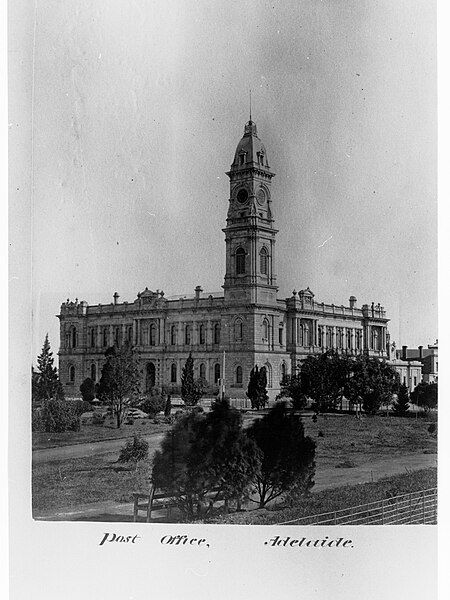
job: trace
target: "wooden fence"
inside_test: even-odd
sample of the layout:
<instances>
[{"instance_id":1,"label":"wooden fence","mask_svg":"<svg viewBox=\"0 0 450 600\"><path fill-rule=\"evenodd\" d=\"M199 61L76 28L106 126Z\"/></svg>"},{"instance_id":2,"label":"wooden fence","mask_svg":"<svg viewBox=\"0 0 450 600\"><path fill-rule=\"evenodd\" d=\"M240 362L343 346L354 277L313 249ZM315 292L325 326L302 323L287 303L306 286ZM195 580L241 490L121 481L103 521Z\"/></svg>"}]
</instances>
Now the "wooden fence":
<instances>
[{"instance_id":1,"label":"wooden fence","mask_svg":"<svg viewBox=\"0 0 450 600\"><path fill-rule=\"evenodd\" d=\"M428 489L396 496L336 511L313 515L278 523L277 525L386 525L411 524L437 524L437 488Z\"/></svg>"}]
</instances>

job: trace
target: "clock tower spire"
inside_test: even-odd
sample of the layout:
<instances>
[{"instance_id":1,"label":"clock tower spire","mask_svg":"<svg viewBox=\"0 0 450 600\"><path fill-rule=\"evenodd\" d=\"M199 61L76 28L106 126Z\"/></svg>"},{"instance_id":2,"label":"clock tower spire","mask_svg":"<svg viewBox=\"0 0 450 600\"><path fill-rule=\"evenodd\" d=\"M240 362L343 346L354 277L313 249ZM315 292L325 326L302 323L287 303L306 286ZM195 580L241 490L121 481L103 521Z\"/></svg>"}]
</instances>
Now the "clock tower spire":
<instances>
[{"instance_id":1,"label":"clock tower spire","mask_svg":"<svg viewBox=\"0 0 450 600\"><path fill-rule=\"evenodd\" d=\"M271 193L271 181L274 175L270 168L265 147L258 136L256 124L250 118L244 128L244 134L237 147L232 165L227 174L230 180L230 195L226 226L224 229L226 245L226 271L224 285L225 301L232 303L259 304L271 305L276 304L277 291L275 265L275 238L277 231L274 227Z\"/></svg>"}]
</instances>

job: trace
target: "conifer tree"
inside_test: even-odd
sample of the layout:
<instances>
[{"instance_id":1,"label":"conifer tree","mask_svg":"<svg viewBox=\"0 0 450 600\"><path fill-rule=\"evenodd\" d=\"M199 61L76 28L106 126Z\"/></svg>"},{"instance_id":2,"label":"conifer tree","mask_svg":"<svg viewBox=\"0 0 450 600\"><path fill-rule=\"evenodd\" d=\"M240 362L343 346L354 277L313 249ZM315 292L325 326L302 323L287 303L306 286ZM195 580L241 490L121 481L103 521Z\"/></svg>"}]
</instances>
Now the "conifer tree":
<instances>
[{"instance_id":1,"label":"conifer tree","mask_svg":"<svg viewBox=\"0 0 450 600\"><path fill-rule=\"evenodd\" d=\"M58 372L54 364L53 352L51 352L48 334L46 334L42 350L37 359L37 363L38 367L37 371L31 374L35 377L34 388L34 399L41 401L53 398L64 399L64 394L62 386L58 376Z\"/></svg>"},{"instance_id":2,"label":"conifer tree","mask_svg":"<svg viewBox=\"0 0 450 600\"><path fill-rule=\"evenodd\" d=\"M203 394L203 381L194 379L194 363L191 352L182 370L181 381L181 397L187 406L195 406L198 402Z\"/></svg>"},{"instance_id":3,"label":"conifer tree","mask_svg":"<svg viewBox=\"0 0 450 600\"><path fill-rule=\"evenodd\" d=\"M407 386L403 383L399 386L399 390L397 396L397 400L394 402L393 407L394 413L399 416L405 416L409 408L409 394Z\"/></svg>"}]
</instances>

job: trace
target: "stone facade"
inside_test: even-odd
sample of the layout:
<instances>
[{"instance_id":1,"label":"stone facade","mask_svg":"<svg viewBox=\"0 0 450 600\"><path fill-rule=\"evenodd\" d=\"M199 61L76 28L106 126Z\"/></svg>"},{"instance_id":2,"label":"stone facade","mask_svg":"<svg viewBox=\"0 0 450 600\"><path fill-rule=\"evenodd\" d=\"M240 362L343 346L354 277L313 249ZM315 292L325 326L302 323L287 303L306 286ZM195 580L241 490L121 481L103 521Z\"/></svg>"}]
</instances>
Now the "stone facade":
<instances>
[{"instance_id":1,"label":"stone facade","mask_svg":"<svg viewBox=\"0 0 450 600\"><path fill-rule=\"evenodd\" d=\"M279 391L281 376L291 373L304 357L333 348L348 354L366 353L373 356L389 359L390 344L385 309L379 304L364 304L358 309L354 295L350 297L348 306L318 302L309 287L293 294L290 298L279 298L276 280L275 245L277 231L274 226L273 210L277 200L272 200L271 182L274 175L270 168L266 150L258 136L255 123L250 120L246 125L229 172L230 194L225 232L226 254L225 278L222 293L205 294L199 285L191 295L166 298L163 291L144 289L132 303L120 302L116 292L110 305L93 305L75 300L62 303L60 313L60 377L68 396L79 394L79 386L86 377L99 381L105 349L129 341L138 351L142 366L142 390L163 386L176 392L180 385L182 367L191 351L194 359L196 376L205 378L213 389L218 387L219 378L224 377L227 394L235 398L244 398L251 368L256 364L267 368L269 395L272 400Z\"/></svg>"}]
</instances>

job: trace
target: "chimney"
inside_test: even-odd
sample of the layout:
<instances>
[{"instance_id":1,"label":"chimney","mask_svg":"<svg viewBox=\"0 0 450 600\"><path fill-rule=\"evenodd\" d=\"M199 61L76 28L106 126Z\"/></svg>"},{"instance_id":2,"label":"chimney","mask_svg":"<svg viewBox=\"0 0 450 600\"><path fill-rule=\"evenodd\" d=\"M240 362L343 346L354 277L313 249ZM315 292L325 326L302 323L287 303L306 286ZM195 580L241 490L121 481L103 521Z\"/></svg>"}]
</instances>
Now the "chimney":
<instances>
[{"instance_id":1,"label":"chimney","mask_svg":"<svg viewBox=\"0 0 450 600\"><path fill-rule=\"evenodd\" d=\"M113 296L114 301L114 305L117 305L118 301L119 295L116 290Z\"/></svg>"},{"instance_id":2,"label":"chimney","mask_svg":"<svg viewBox=\"0 0 450 600\"><path fill-rule=\"evenodd\" d=\"M404 345L402 347L402 360L406 361L407 359L407 347L408 346Z\"/></svg>"},{"instance_id":3,"label":"chimney","mask_svg":"<svg viewBox=\"0 0 450 600\"><path fill-rule=\"evenodd\" d=\"M200 287L202 286L197 285L195 289L195 299L198 301L200 298L200 293L204 290Z\"/></svg>"},{"instance_id":4,"label":"chimney","mask_svg":"<svg viewBox=\"0 0 450 600\"><path fill-rule=\"evenodd\" d=\"M349 305L352 310L355 306L357 301L356 297L352 295L349 299Z\"/></svg>"},{"instance_id":5,"label":"chimney","mask_svg":"<svg viewBox=\"0 0 450 600\"><path fill-rule=\"evenodd\" d=\"M419 355L419 356L420 361L423 357L423 347L421 344L419 347L418 345Z\"/></svg>"}]
</instances>

